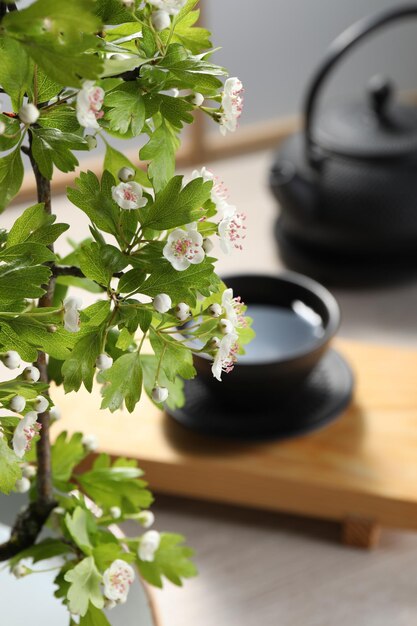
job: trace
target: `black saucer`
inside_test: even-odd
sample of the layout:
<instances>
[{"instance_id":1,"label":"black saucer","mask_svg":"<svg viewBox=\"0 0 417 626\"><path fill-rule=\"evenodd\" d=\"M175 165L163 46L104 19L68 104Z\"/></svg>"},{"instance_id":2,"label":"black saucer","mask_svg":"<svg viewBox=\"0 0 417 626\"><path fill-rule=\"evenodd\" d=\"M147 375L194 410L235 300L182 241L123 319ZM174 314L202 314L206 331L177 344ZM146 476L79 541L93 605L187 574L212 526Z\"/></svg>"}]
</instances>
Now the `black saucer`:
<instances>
[{"instance_id":1,"label":"black saucer","mask_svg":"<svg viewBox=\"0 0 417 626\"><path fill-rule=\"evenodd\" d=\"M408 282L417 278L417 256L389 254L384 253L380 255L373 254L369 256L351 256L331 251L323 247L308 246L289 235L283 227L281 219L277 218L275 225L274 232L280 256L285 266L292 270L306 275L328 286L353 288L357 287L382 286Z\"/></svg>"},{"instance_id":2,"label":"black saucer","mask_svg":"<svg viewBox=\"0 0 417 626\"><path fill-rule=\"evenodd\" d=\"M185 382L186 403L184 407L168 412L174 420L188 428L209 435L248 440L271 439L282 439L291 437L320 428L336 419L351 402L353 387L353 375L349 366L341 355L333 350L329 350L322 360L300 388L290 396L274 398L272 393L270 402L264 407L259 406L257 410L225 407L219 398L211 393L206 385L198 378Z\"/></svg>"}]
</instances>

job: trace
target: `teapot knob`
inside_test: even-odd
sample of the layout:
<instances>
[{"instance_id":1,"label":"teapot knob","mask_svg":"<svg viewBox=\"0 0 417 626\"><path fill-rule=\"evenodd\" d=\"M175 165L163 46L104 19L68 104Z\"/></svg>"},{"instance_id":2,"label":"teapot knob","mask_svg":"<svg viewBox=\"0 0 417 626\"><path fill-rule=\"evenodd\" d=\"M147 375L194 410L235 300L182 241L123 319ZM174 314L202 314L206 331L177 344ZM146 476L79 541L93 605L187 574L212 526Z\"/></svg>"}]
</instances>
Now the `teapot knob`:
<instances>
[{"instance_id":1,"label":"teapot knob","mask_svg":"<svg viewBox=\"0 0 417 626\"><path fill-rule=\"evenodd\" d=\"M379 74L371 78L368 84L368 89L371 108L376 114L380 121L386 120L387 116L386 114L394 91L394 85L386 76Z\"/></svg>"}]
</instances>

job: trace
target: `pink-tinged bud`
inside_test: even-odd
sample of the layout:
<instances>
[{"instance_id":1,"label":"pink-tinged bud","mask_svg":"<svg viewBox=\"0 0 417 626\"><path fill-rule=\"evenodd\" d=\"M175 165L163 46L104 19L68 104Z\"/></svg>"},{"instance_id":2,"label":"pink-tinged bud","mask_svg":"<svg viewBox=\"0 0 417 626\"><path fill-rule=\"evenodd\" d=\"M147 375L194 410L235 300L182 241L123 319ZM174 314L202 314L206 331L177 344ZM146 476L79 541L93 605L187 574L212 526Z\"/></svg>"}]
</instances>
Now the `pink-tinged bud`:
<instances>
[{"instance_id":1,"label":"pink-tinged bud","mask_svg":"<svg viewBox=\"0 0 417 626\"><path fill-rule=\"evenodd\" d=\"M167 388L157 386L153 388L152 393L152 399L157 403L162 403L166 401L168 397L169 393Z\"/></svg>"},{"instance_id":2,"label":"pink-tinged bud","mask_svg":"<svg viewBox=\"0 0 417 626\"><path fill-rule=\"evenodd\" d=\"M40 113L37 107L32 103L26 103L28 104L23 104L18 113L19 118L24 124L29 125L36 123L39 117Z\"/></svg>"}]
</instances>

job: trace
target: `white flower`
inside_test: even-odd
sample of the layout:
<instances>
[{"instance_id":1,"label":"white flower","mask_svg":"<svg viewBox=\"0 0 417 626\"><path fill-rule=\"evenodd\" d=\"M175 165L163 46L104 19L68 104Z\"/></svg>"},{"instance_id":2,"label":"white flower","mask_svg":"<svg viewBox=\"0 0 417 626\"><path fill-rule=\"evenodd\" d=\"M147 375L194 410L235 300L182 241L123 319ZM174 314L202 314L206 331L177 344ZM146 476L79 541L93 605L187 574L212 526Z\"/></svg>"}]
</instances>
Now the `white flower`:
<instances>
[{"instance_id":1,"label":"white flower","mask_svg":"<svg viewBox=\"0 0 417 626\"><path fill-rule=\"evenodd\" d=\"M193 180L200 177L203 178L204 182L212 182L213 184L211 192L211 200L216 205L216 209L219 211L222 218L232 215L237 210L227 202L228 196L228 191L223 181L222 181L217 177L211 171L205 167L200 170L195 170L192 172L191 179Z\"/></svg>"},{"instance_id":2,"label":"white flower","mask_svg":"<svg viewBox=\"0 0 417 626\"><path fill-rule=\"evenodd\" d=\"M64 301L64 327L67 331L72 332L78 332L79 330L80 319L79 310L82 305L82 299L75 297L67 297Z\"/></svg>"},{"instance_id":3,"label":"white flower","mask_svg":"<svg viewBox=\"0 0 417 626\"><path fill-rule=\"evenodd\" d=\"M117 558L103 574L104 594L109 600L119 603L125 603L130 587L134 580L135 576L133 568L126 562Z\"/></svg>"},{"instance_id":4,"label":"white flower","mask_svg":"<svg viewBox=\"0 0 417 626\"><path fill-rule=\"evenodd\" d=\"M5 133L6 129L6 124L2 121L0 121L0 135L3 135Z\"/></svg>"},{"instance_id":5,"label":"white flower","mask_svg":"<svg viewBox=\"0 0 417 626\"><path fill-rule=\"evenodd\" d=\"M155 520L155 516L154 515L151 511L147 510L143 511L139 514L138 519L139 523L146 529L150 528L153 524Z\"/></svg>"},{"instance_id":6,"label":"white flower","mask_svg":"<svg viewBox=\"0 0 417 626\"><path fill-rule=\"evenodd\" d=\"M93 81L84 81L82 88L77 94L76 107L76 113L77 119L80 125L87 128L94 128L99 129L100 127L97 122L97 120L103 117L104 113L101 109L104 101L104 90L96 85Z\"/></svg>"},{"instance_id":7,"label":"white flower","mask_svg":"<svg viewBox=\"0 0 417 626\"><path fill-rule=\"evenodd\" d=\"M150 4L158 9L165 11L170 15L174 15L178 14L181 9L183 8L187 1L188 0L147 0Z\"/></svg>"},{"instance_id":8,"label":"white flower","mask_svg":"<svg viewBox=\"0 0 417 626\"><path fill-rule=\"evenodd\" d=\"M205 254L202 246L203 242L203 238L199 232L192 228L188 227L186 231L178 228L171 232L168 237L167 242L163 250L163 255L177 271L184 271L192 264L200 264L204 259Z\"/></svg>"},{"instance_id":9,"label":"white flower","mask_svg":"<svg viewBox=\"0 0 417 626\"><path fill-rule=\"evenodd\" d=\"M118 519L120 518L122 513L120 507L116 506L114 506L110 508L110 516L114 519Z\"/></svg>"},{"instance_id":10,"label":"white flower","mask_svg":"<svg viewBox=\"0 0 417 626\"><path fill-rule=\"evenodd\" d=\"M244 223L246 216L242 213L236 213L233 215L225 218L218 224L218 232L220 239L220 244L221 248L226 254L230 253L233 247L242 251L242 246L241 242L246 236L246 227Z\"/></svg>"},{"instance_id":11,"label":"white flower","mask_svg":"<svg viewBox=\"0 0 417 626\"><path fill-rule=\"evenodd\" d=\"M104 353L102 353L96 358L96 362L95 362L97 370L104 371L109 369L112 367L113 361L112 357Z\"/></svg>"},{"instance_id":12,"label":"white flower","mask_svg":"<svg viewBox=\"0 0 417 626\"><path fill-rule=\"evenodd\" d=\"M133 180L135 176L135 172L132 168L126 167L124 167L120 169L118 173L118 177L121 182L129 182Z\"/></svg>"},{"instance_id":13,"label":"white flower","mask_svg":"<svg viewBox=\"0 0 417 626\"><path fill-rule=\"evenodd\" d=\"M29 479L25 477L21 477L23 478L17 480L14 486L14 490L16 493L20 493L22 494L28 492L30 488L31 484Z\"/></svg>"},{"instance_id":14,"label":"white flower","mask_svg":"<svg viewBox=\"0 0 417 626\"><path fill-rule=\"evenodd\" d=\"M97 438L94 434L91 434L87 435L83 435L82 440L82 444L86 449L86 450L90 452L94 452L98 447L98 442Z\"/></svg>"},{"instance_id":15,"label":"white flower","mask_svg":"<svg viewBox=\"0 0 417 626\"><path fill-rule=\"evenodd\" d=\"M156 296L153 301L153 306L156 311L162 314L167 312L172 306L172 302L170 296L164 293L161 293Z\"/></svg>"},{"instance_id":16,"label":"white flower","mask_svg":"<svg viewBox=\"0 0 417 626\"><path fill-rule=\"evenodd\" d=\"M220 131L225 136L227 131L232 132L236 131L238 120L242 114L243 104L243 99L242 94L243 90L243 86L240 80L235 77L227 79L224 86L224 91L222 97L222 108L223 110L220 121Z\"/></svg>"},{"instance_id":17,"label":"white flower","mask_svg":"<svg viewBox=\"0 0 417 626\"><path fill-rule=\"evenodd\" d=\"M28 479L33 478L36 476L37 470L35 466L28 464L24 464L22 467L22 473L23 477L28 478Z\"/></svg>"},{"instance_id":18,"label":"white flower","mask_svg":"<svg viewBox=\"0 0 417 626\"><path fill-rule=\"evenodd\" d=\"M41 428L41 425L37 423L37 419L38 415L34 410L26 414L19 422L14 432L13 439L13 449L16 455L20 458L22 458L26 452L30 450L32 440L38 433Z\"/></svg>"},{"instance_id":19,"label":"white flower","mask_svg":"<svg viewBox=\"0 0 417 626\"><path fill-rule=\"evenodd\" d=\"M150 562L154 561L155 553L159 547L160 543L161 537L158 531L154 530L150 530L145 532L141 539L138 550L138 555L140 560Z\"/></svg>"},{"instance_id":20,"label":"white flower","mask_svg":"<svg viewBox=\"0 0 417 626\"><path fill-rule=\"evenodd\" d=\"M40 395L38 395L33 404L33 409L38 413L43 413L47 410L49 406L49 402L44 396Z\"/></svg>"},{"instance_id":21,"label":"white flower","mask_svg":"<svg viewBox=\"0 0 417 626\"><path fill-rule=\"evenodd\" d=\"M147 203L147 199L143 197L143 191L141 186L133 181L131 182L122 182L118 185L112 187L112 197L121 209L128 210L133 210L144 207Z\"/></svg>"},{"instance_id":22,"label":"white flower","mask_svg":"<svg viewBox=\"0 0 417 626\"><path fill-rule=\"evenodd\" d=\"M204 97L201 93L197 92L196 92L193 97L192 101L195 106L200 107L203 103L205 98Z\"/></svg>"},{"instance_id":23,"label":"white flower","mask_svg":"<svg viewBox=\"0 0 417 626\"><path fill-rule=\"evenodd\" d=\"M231 321L234 327L246 327L246 322L242 310L243 304L240 297L234 297L232 288L228 288L223 292L222 297L222 306L225 311L226 318Z\"/></svg>"},{"instance_id":24,"label":"white flower","mask_svg":"<svg viewBox=\"0 0 417 626\"><path fill-rule=\"evenodd\" d=\"M1 356L1 359L4 365L9 369L14 369L18 368L21 364L21 359L19 355L16 351L12 350L7 352Z\"/></svg>"},{"instance_id":25,"label":"white flower","mask_svg":"<svg viewBox=\"0 0 417 626\"><path fill-rule=\"evenodd\" d=\"M216 303L214 303L208 307L209 314L214 318L218 318L222 314L223 310L220 304Z\"/></svg>"},{"instance_id":26,"label":"white flower","mask_svg":"<svg viewBox=\"0 0 417 626\"><path fill-rule=\"evenodd\" d=\"M153 26L154 26L155 30L159 32L171 26L170 14L164 10L158 10L153 12L151 17Z\"/></svg>"},{"instance_id":27,"label":"white flower","mask_svg":"<svg viewBox=\"0 0 417 626\"><path fill-rule=\"evenodd\" d=\"M21 413L24 409L26 405L26 400L23 396L19 395L16 395L11 399L10 404L10 410L15 411L13 412Z\"/></svg>"},{"instance_id":28,"label":"white flower","mask_svg":"<svg viewBox=\"0 0 417 626\"><path fill-rule=\"evenodd\" d=\"M38 120L40 113L38 108L32 103L26 103L28 104L23 104L19 110L18 115L20 119L24 124L29 125L34 124Z\"/></svg>"},{"instance_id":29,"label":"white flower","mask_svg":"<svg viewBox=\"0 0 417 626\"><path fill-rule=\"evenodd\" d=\"M164 387L157 386L152 389L152 393L151 394L154 401L154 402L159 403L165 402L167 399L169 394L168 389Z\"/></svg>"},{"instance_id":30,"label":"white flower","mask_svg":"<svg viewBox=\"0 0 417 626\"><path fill-rule=\"evenodd\" d=\"M62 416L59 407L55 406L52 406L49 412L50 418L51 419L56 421L59 420Z\"/></svg>"},{"instance_id":31,"label":"white flower","mask_svg":"<svg viewBox=\"0 0 417 626\"><path fill-rule=\"evenodd\" d=\"M24 565L20 563L18 563L12 567L11 572L17 579L19 579L25 576L30 573L30 570Z\"/></svg>"},{"instance_id":32,"label":"white flower","mask_svg":"<svg viewBox=\"0 0 417 626\"><path fill-rule=\"evenodd\" d=\"M22 374L23 378L28 382L37 382L40 378L40 372L38 368L34 366L28 366L23 370Z\"/></svg>"},{"instance_id":33,"label":"white flower","mask_svg":"<svg viewBox=\"0 0 417 626\"><path fill-rule=\"evenodd\" d=\"M215 356L213 364L211 369L214 377L219 381L221 381L221 376L223 371L228 373L232 370L237 359L238 345L237 343L238 337L235 333L230 333L223 336L219 348Z\"/></svg>"},{"instance_id":34,"label":"white flower","mask_svg":"<svg viewBox=\"0 0 417 626\"><path fill-rule=\"evenodd\" d=\"M175 311L175 315L178 320L182 322L184 322L190 315L190 306L185 303L181 302L176 306Z\"/></svg>"},{"instance_id":35,"label":"white flower","mask_svg":"<svg viewBox=\"0 0 417 626\"><path fill-rule=\"evenodd\" d=\"M115 601L107 599L105 599L104 602L104 607L106 610L110 610L114 608L117 604Z\"/></svg>"}]
</instances>

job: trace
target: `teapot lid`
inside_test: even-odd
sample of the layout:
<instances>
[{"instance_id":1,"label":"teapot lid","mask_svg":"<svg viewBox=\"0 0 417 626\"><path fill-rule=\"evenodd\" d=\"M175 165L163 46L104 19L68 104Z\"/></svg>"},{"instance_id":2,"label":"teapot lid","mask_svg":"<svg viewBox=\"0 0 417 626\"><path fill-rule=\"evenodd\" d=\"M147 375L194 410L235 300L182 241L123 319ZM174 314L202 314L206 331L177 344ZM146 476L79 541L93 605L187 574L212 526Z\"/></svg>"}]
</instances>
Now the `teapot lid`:
<instances>
[{"instance_id":1,"label":"teapot lid","mask_svg":"<svg viewBox=\"0 0 417 626\"><path fill-rule=\"evenodd\" d=\"M414 151L417 153L417 107L391 101L394 90L392 84L383 77L375 76L370 80L368 103L360 102L350 102L324 111L318 118L313 133L315 144L326 151L350 157L363 158L389 158L405 156Z\"/></svg>"}]
</instances>

